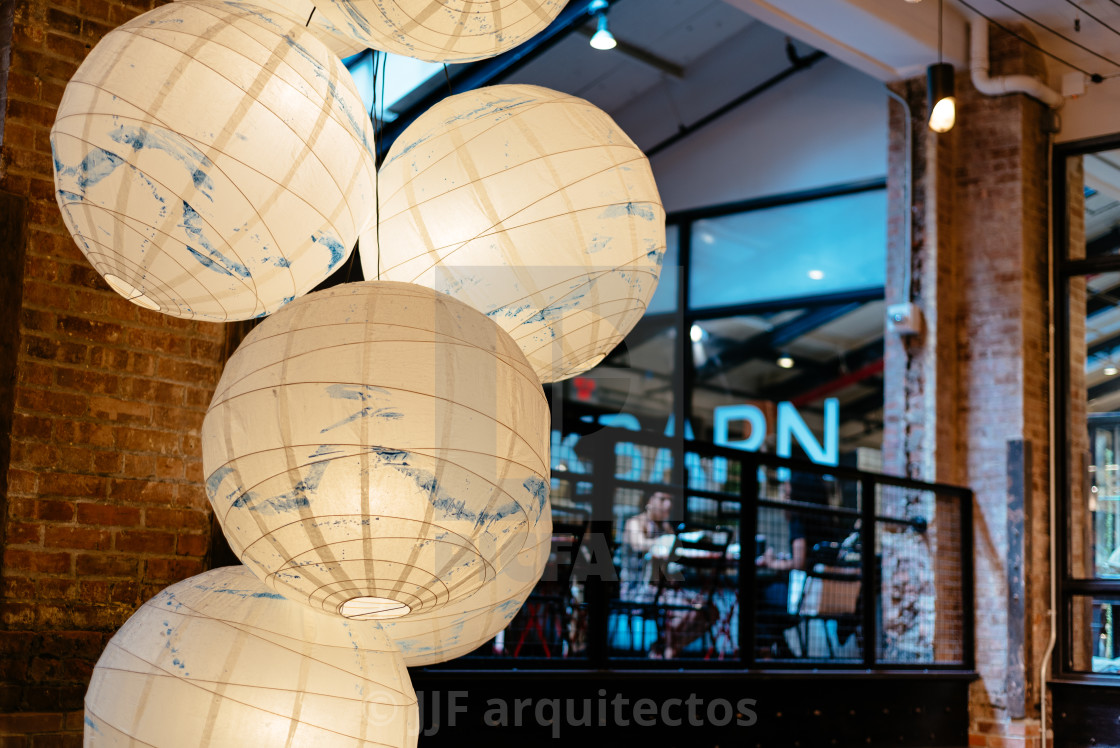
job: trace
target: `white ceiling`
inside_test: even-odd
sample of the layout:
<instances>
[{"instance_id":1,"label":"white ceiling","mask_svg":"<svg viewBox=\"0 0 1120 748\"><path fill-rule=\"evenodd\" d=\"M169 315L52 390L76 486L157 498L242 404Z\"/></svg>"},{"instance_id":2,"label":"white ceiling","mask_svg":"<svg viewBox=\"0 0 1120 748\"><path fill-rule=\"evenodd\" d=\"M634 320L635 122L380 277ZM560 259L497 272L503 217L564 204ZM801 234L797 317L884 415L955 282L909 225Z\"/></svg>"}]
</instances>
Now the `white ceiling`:
<instances>
[{"instance_id":1,"label":"white ceiling","mask_svg":"<svg viewBox=\"0 0 1120 748\"><path fill-rule=\"evenodd\" d=\"M620 42L628 43L684 69L686 80L697 61L721 45L743 34L755 21L751 17L720 0L617 0L608 17L611 31ZM591 48L586 37L580 34L571 34L553 48L506 79L506 83L530 83L560 90L585 98L608 112L616 112L663 83L666 73L625 54L620 50L601 51Z\"/></svg>"},{"instance_id":2,"label":"white ceiling","mask_svg":"<svg viewBox=\"0 0 1120 748\"><path fill-rule=\"evenodd\" d=\"M631 108L644 99L664 99L674 125L693 120L698 115L675 93L683 90L713 92L712 101L726 101L782 67L784 56L773 49L785 34L797 40L800 53L816 49L883 82L918 76L937 58L938 0L910 2L903 0L614 0L609 12L610 28L617 38L684 69L683 81L617 50L592 50L583 34L571 34L509 78L507 82L531 82L580 95L613 114ZM1063 129L1058 141L1119 129L1100 112L1114 109L1120 119L1120 6L1113 0L944 0L944 59L962 68L967 67L968 20L975 14L964 3L1036 40L1044 49L1106 79L1101 86L1088 85L1086 94L1068 102L1062 111ZM1070 68L1048 58L1048 84L1059 91ZM1019 14L1025 14L1051 27L1055 33L1048 32ZM715 106L699 106L702 114Z\"/></svg>"},{"instance_id":3,"label":"white ceiling","mask_svg":"<svg viewBox=\"0 0 1120 748\"><path fill-rule=\"evenodd\" d=\"M966 0L980 12L1004 24L1014 24L1032 31L1037 42L1046 50L1092 73L1107 75L1120 73L1120 7L1110 0L1078 0L1074 3L1066 0ZM1072 69L1051 60L1049 65L1060 75ZM1050 27L1056 33L1051 33L1028 21L1021 14L1025 15ZM1074 24L1080 18L1080 31ZM1116 64L1106 62L1102 56L1111 60Z\"/></svg>"},{"instance_id":4,"label":"white ceiling","mask_svg":"<svg viewBox=\"0 0 1120 748\"><path fill-rule=\"evenodd\" d=\"M915 76L937 58L937 0L914 3L896 0L726 0L751 15L826 52L871 75L885 81ZM1075 0L1081 11L1067 0L944 0L944 58L958 66L967 65L967 20L974 16L973 9L1004 25L1029 32L1044 49L1092 73L1105 75L1120 73L1120 66L1102 60L1095 52L1120 63L1120 34L1111 29L1120 30L1120 8L1110 0ZM1073 70L1052 60L1048 62L1052 86L1058 86L1062 75ZM1057 33L1049 33L1025 17L1042 22ZM1080 17L1080 32L1074 27Z\"/></svg>"}]
</instances>

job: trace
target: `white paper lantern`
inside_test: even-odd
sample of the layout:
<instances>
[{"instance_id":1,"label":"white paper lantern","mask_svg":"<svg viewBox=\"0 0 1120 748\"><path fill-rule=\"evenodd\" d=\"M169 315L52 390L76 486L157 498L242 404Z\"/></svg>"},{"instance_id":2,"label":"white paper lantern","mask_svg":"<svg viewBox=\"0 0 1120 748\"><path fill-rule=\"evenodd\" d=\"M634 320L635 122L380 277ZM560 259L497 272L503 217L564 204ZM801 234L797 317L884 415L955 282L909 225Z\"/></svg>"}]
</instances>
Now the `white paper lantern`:
<instances>
[{"instance_id":1,"label":"white paper lantern","mask_svg":"<svg viewBox=\"0 0 1120 748\"><path fill-rule=\"evenodd\" d=\"M550 517L537 545L526 549L493 580L468 597L430 613L381 622L387 634L400 647L406 666L417 667L444 662L469 653L489 641L513 619L540 579L551 550L551 522Z\"/></svg>"},{"instance_id":2,"label":"white paper lantern","mask_svg":"<svg viewBox=\"0 0 1120 748\"><path fill-rule=\"evenodd\" d=\"M212 570L169 587L143 605L111 639L94 670L85 701L85 747L146 745L168 748L209 746L416 746L419 720L416 697L399 651L375 622L358 624L322 615L270 592L242 566Z\"/></svg>"},{"instance_id":3,"label":"white paper lantern","mask_svg":"<svg viewBox=\"0 0 1120 748\"><path fill-rule=\"evenodd\" d=\"M419 283L450 294L485 313L514 336L543 382L565 379L592 368L634 327L655 291L665 247L664 213L647 158L604 112L583 100L536 86L502 85L472 91L444 99L414 122L394 144L380 172L380 227L364 231L359 244L365 277Z\"/></svg>"},{"instance_id":4,"label":"white paper lantern","mask_svg":"<svg viewBox=\"0 0 1120 748\"><path fill-rule=\"evenodd\" d=\"M371 220L375 182L372 126L347 70L299 21L238 3L187 0L158 7L109 33L92 51L67 86L51 134L58 202L66 225L91 263L114 289L137 304L175 316L227 320L264 316L318 284L348 257L360 230Z\"/></svg>"},{"instance_id":5,"label":"white paper lantern","mask_svg":"<svg viewBox=\"0 0 1120 748\"><path fill-rule=\"evenodd\" d=\"M548 479L549 411L540 383L510 336L477 311L445 295L409 283L369 282L342 286L305 296L266 320L249 335L228 362L202 427L203 459L208 495L233 550L266 584L294 600L350 618L387 619L430 612L463 599L493 581L526 548L535 546L549 529Z\"/></svg>"},{"instance_id":6,"label":"white paper lantern","mask_svg":"<svg viewBox=\"0 0 1120 748\"><path fill-rule=\"evenodd\" d=\"M561 11L568 0L321 0L314 3L314 14L308 14L311 29L341 56L372 48L427 61L450 63L462 63L492 57L519 45L547 27Z\"/></svg>"},{"instance_id":7,"label":"white paper lantern","mask_svg":"<svg viewBox=\"0 0 1120 748\"><path fill-rule=\"evenodd\" d=\"M321 14L317 12L316 3L311 0L255 0L246 4L258 9L270 17L284 16L296 20L337 56L344 58L366 50L369 46L338 30ZM173 0L178 3L191 0Z\"/></svg>"}]
</instances>

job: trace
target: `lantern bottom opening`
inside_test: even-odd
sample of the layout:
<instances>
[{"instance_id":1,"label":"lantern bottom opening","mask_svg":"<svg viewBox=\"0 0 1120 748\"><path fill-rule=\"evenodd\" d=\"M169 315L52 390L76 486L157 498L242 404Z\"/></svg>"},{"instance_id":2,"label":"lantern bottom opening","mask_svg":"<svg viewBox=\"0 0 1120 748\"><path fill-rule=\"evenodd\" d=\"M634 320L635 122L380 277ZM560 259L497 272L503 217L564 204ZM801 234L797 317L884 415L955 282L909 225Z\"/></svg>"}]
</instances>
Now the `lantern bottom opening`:
<instances>
[{"instance_id":1,"label":"lantern bottom opening","mask_svg":"<svg viewBox=\"0 0 1120 748\"><path fill-rule=\"evenodd\" d=\"M381 620L397 618L408 614L412 608L406 604L390 598L367 596L360 596L345 601L339 608L339 612L342 616L350 619Z\"/></svg>"},{"instance_id":2,"label":"lantern bottom opening","mask_svg":"<svg viewBox=\"0 0 1120 748\"><path fill-rule=\"evenodd\" d=\"M115 275L106 273L103 277L110 286L116 291L130 301L143 307L152 310L158 311L161 309L160 305L147 296L139 289L135 287L127 281Z\"/></svg>"}]
</instances>

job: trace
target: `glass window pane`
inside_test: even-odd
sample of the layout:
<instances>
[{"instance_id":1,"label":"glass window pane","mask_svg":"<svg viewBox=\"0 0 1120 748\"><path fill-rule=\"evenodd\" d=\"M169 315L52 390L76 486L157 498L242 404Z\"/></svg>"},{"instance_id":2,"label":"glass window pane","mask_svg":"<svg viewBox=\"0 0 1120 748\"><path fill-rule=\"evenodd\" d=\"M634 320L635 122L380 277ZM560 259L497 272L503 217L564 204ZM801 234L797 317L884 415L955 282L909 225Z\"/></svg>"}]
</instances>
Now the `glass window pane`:
<instances>
[{"instance_id":1,"label":"glass window pane","mask_svg":"<svg viewBox=\"0 0 1120 748\"><path fill-rule=\"evenodd\" d=\"M1071 210L1084 215L1084 222L1073 221L1070 226L1069 257L1074 258L1093 258L1120 254L1120 149L1087 154L1069 159L1067 163L1068 201Z\"/></svg>"},{"instance_id":2,"label":"glass window pane","mask_svg":"<svg viewBox=\"0 0 1120 748\"><path fill-rule=\"evenodd\" d=\"M1070 660L1074 671L1108 674L1120 674L1120 595L1093 596L1079 595L1072 598L1070 612L1073 625L1073 637Z\"/></svg>"},{"instance_id":3,"label":"glass window pane","mask_svg":"<svg viewBox=\"0 0 1120 748\"><path fill-rule=\"evenodd\" d=\"M1073 578L1120 580L1120 391L1120 311L1111 290L1120 283L1120 273L1103 273L1092 276L1072 279L1070 289L1070 359L1071 363L1068 435L1070 562Z\"/></svg>"},{"instance_id":4,"label":"glass window pane","mask_svg":"<svg viewBox=\"0 0 1120 748\"><path fill-rule=\"evenodd\" d=\"M864 594L862 573L862 534L857 511L841 507L845 493L858 491L858 487L826 476L797 471L767 469L759 472L764 479L760 487L761 504L757 510L757 534L754 541L756 564L755 656L760 662L783 661L861 662L863 657L861 598Z\"/></svg>"},{"instance_id":5,"label":"glass window pane","mask_svg":"<svg viewBox=\"0 0 1120 748\"><path fill-rule=\"evenodd\" d=\"M663 434L672 411L673 391L674 347L676 340L676 326L640 326L601 363L591 370L564 382L553 390L563 391L562 413L553 415L561 419L588 414L601 424L637 430L652 430ZM554 425L560 429L561 422Z\"/></svg>"},{"instance_id":6,"label":"glass window pane","mask_svg":"<svg viewBox=\"0 0 1120 748\"><path fill-rule=\"evenodd\" d=\"M823 464L842 464L876 471L881 464L883 390L882 367L885 312L883 302L877 301L860 305L844 304L698 321L689 332L691 353L695 370L690 426L699 440L756 451L777 452L780 444L791 446L786 456L809 458ZM690 469L690 487L720 491L727 478L717 468L700 464ZM833 438L839 448L833 453L825 448Z\"/></svg>"},{"instance_id":7,"label":"glass window pane","mask_svg":"<svg viewBox=\"0 0 1120 748\"><path fill-rule=\"evenodd\" d=\"M396 119L398 114L436 84L438 75L438 84L443 86L445 79L445 66L441 63L425 61L383 52L384 60L372 50L366 50L343 60L362 99L366 112L379 118L384 122L390 122ZM456 66L451 64L449 76L454 77Z\"/></svg>"},{"instance_id":8,"label":"glass window pane","mask_svg":"<svg viewBox=\"0 0 1120 748\"><path fill-rule=\"evenodd\" d=\"M882 287L885 281L886 257L886 192L877 190L696 221L692 226L690 300L693 310L787 298L801 298L858 289Z\"/></svg>"},{"instance_id":9,"label":"glass window pane","mask_svg":"<svg viewBox=\"0 0 1120 748\"><path fill-rule=\"evenodd\" d=\"M667 228L667 243L659 283L654 295L647 309L648 314L671 312L677 310L678 281L680 273L679 262L679 226L670 224Z\"/></svg>"}]
</instances>

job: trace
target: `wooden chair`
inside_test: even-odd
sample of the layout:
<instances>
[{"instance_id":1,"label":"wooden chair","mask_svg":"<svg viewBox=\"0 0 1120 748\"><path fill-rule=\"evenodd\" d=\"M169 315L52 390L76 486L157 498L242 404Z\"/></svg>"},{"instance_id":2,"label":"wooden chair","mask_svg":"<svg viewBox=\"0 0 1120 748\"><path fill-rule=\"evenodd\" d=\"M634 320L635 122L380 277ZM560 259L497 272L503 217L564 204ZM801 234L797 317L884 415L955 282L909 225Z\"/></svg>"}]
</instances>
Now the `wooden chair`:
<instances>
[{"instance_id":1,"label":"wooden chair","mask_svg":"<svg viewBox=\"0 0 1120 748\"><path fill-rule=\"evenodd\" d=\"M859 569L841 566L827 566L818 563L812 570L792 572L790 580L791 614L794 620L802 656L810 656L812 621L821 621L825 632L824 636L829 658L837 658L840 642L833 640L830 624L838 629L842 624L859 635L861 618L860 609L862 582Z\"/></svg>"}]
</instances>

